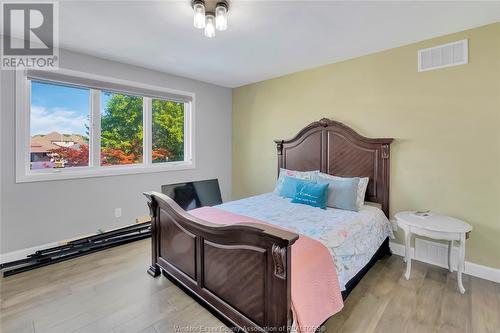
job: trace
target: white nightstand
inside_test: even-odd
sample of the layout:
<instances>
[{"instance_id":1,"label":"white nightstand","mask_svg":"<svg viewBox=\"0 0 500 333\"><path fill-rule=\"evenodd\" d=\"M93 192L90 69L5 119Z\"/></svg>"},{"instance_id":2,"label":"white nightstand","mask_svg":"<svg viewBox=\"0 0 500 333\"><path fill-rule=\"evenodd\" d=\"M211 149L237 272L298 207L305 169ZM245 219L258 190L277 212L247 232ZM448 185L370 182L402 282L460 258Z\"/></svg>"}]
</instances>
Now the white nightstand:
<instances>
[{"instance_id":1,"label":"white nightstand","mask_svg":"<svg viewBox=\"0 0 500 333\"><path fill-rule=\"evenodd\" d=\"M451 264L451 252L454 240L459 242L458 269L458 287L462 295L465 291L462 281L462 274L464 270L465 254L465 241L469 232L472 230L472 226L467 223L455 218L431 212L423 215L418 215L413 212L400 212L395 215L399 227L405 231L405 261L407 265L405 276L408 281L411 269L410 246L411 238L412 234L427 237L438 240L448 240L448 265L450 272L453 272Z\"/></svg>"}]
</instances>

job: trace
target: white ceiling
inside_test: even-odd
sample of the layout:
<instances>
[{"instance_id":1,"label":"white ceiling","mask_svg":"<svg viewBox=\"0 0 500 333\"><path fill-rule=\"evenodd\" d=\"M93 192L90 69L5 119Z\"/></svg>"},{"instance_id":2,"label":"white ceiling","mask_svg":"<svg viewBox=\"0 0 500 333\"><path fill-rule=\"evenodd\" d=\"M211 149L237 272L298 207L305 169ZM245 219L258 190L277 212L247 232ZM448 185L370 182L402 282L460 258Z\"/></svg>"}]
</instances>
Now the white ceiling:
<instances>
[{"instance_id":1,"label":"white ceiling","mask_svg":"<svg viewBox=\"0 0 500 333\"><path fill-rule=\"evenodd\" d=\"M400 1L396 2L312 1L242 1L234 0L230 2L228 31L217 32L215 39L205 38L200 30L193 28L190 0L173 1L64 1L60 3L60 43L63 48L152 69L230 87L235 87L342 60L355 57L486 24L500 21L500 1L482 2L420 2Z\"/></svg>"}]
</instances>

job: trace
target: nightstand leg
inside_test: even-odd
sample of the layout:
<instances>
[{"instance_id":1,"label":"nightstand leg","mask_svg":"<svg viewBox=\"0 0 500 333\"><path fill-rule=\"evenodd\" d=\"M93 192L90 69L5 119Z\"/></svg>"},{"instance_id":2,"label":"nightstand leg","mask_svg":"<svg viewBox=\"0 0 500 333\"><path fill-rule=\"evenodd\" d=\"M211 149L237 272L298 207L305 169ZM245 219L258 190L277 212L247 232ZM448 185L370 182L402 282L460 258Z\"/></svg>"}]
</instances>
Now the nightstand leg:
<instances>
[{"instance_id":1,"label":"nightstand leg","mask_svg":"<svg viewBox=\"0 0 500 333\"><path fill-rule=\"evenodd\" d=\"M448 261L449 271L452 272L453 272L452 264L452 260L451 259L452 255L453 241L448 241Z\"/></svg>"},{"instance_id":2,"label":"nightstand leg","mask_svg":"<svg viewBox=\"0 0 500 333\"><path fill-rule=\"evenodd\" d=\"M410 248L411 238L411 234L409 231L405 231L405 250L406 268L405 278L409 281L411 269L411 263Z\"/></svg>"},{"instance_id":3,"label":"nightstand leg","mask_svg":"<svg viewBox=\"0 0 500 333\"><path fill-rule=\"evenodd\" d=\"M465 233L462 233L460 237L460 242L458 264L458 270L457 274L458 286L460 293L464 294L465 293L465 289L463 285L462 278L462 274L464 270L465 256Z\"/></svg>"}]
</instances>

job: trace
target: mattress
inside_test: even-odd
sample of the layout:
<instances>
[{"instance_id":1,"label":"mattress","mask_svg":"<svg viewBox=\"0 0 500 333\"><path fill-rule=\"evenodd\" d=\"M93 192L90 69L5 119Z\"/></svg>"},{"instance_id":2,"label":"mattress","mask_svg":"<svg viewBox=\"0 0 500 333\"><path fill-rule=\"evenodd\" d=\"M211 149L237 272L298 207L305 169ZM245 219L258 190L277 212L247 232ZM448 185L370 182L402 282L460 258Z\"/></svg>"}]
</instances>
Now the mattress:
<instances>
[{"instance_id":1,"label":"mattress","mask_svg":"<svg viewBox=\"0 0 500 333\"><path fill-rule=\"evenodd\" d=\"M357 212L329 208L325 210L301 204L291 203L291 199L280 197L273 192L229 202L216 206L217 208L237 214L248 216L262 221L288 229L299 234L303 234L321 242L329 251L335 263L341 289L343 291L347 282L359 272L369 261L387 237L394 237L390 224L384 213L377 207L365 205Z\"/></svg>"}]
</instances>

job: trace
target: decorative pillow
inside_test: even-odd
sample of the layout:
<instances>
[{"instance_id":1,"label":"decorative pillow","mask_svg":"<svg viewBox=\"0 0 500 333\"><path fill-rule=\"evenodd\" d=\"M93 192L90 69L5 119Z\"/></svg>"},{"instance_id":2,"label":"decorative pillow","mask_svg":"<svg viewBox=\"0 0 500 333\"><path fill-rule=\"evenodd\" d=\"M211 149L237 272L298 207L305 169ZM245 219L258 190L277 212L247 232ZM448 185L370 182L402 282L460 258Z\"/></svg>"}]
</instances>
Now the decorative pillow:
<instances>
[{"instance_id":1,"label":"decorative pillow","mask_svg":"<svg viewBox=\"0 0 500 333\"><path fill-rule=\"evenodd\" d=\"M310 182L298 182L296 188L296 192L292 200L292 203L299 203L321 208L322 209L326 209L327 197L329 183L321 184Z\"/></svg>"},{"instance_id":2,"label":"decorative pillow","mask_svg":"<svg viewBox=\"0 0 500 333\"><path fill-rule=\"evenodd\" d=\"M306 171L304 172L291 170L280 168L280 171L278 179L275 186L274 193L279 194L281 193L281 189L285 178L285 176L302 179L309 180L313 180L315 176L319 173L319 170L311 171Z\"/></svg>"},{"instance_id":3,"label":"decorative pillow","mask_svg":"<svg viewBox=\"0 0 500 333\"><path fill-rule=\"evenodd\" d=\"M314 184L317 182L312 180L307 180L286 176L285 175L283 183L281 187L281 190L279 194L281 197L292 198L294 197L297 189L297 186L301 185L305 183L310 183Z\"/></svg>"},{"instance_id":4,"label":"decorative pillow","mask_svg":"<svg viewBox=\"0 0 500 333\"><path fill-rule=\"evenodd\" d=\"M367 177L361 177L359 180L357 197L357 201L358 209L359 209L364 205L365 201L365 196L367 188L369 182L369 178Z\"/></svg>"},{"instance_id":5,"label":"decorative pillow","mask_svg":"<svg viewBox=\"0 0 500 333\"><path fill-rule=\"evenodd\" d=\"M360 177L359 180L357 193L356 204L358 209L357 210L361 209L365 202L365 196L367 188L369 182L369 178L367 177ZM318 173L318 176L321 176L328 179L336 179L340 180L347 179L352 179L352 178L335 176L323 173ZM354 178L358 178L359 177L354 177Z\"/></svg>"},{"instance_id":6,"label":"decorative pillow","mask_svg":"<svg viewBox=\"0 0 500 333\"><path fill-rule=\"evenodd\" d=\"M357 204L357 199L359 180L361 180L357 177L353 178L329 177L325 177L322 175L318 175L316 178L318 184L329 184L328 189L327 206L335 208L353 211L359 211L359 208Z\"/></svg>"}]
</instances>

